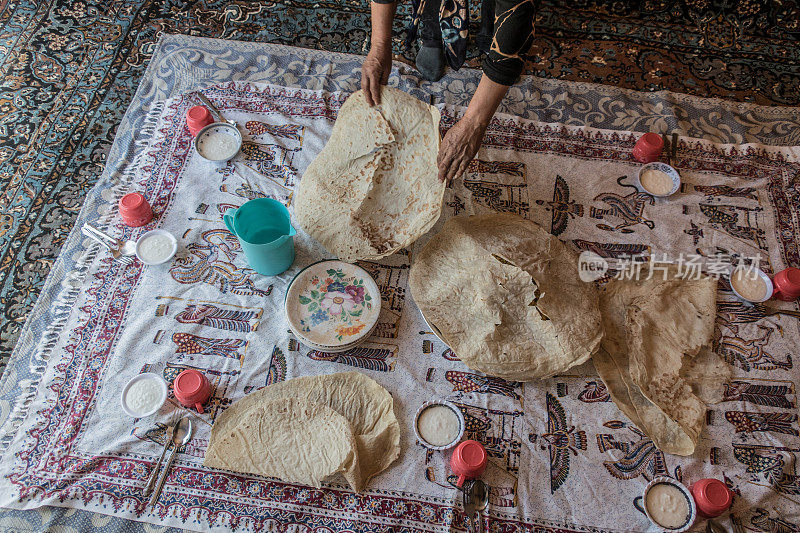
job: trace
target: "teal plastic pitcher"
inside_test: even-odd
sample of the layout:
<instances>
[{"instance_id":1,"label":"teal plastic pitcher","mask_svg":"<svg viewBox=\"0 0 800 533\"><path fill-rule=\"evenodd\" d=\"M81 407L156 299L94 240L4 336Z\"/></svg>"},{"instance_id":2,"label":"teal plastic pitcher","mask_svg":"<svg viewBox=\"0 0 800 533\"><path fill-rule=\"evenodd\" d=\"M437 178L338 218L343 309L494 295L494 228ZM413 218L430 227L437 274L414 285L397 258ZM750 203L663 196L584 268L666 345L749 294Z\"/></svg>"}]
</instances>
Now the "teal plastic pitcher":
<instances>
[{"instance_id":1,"label":"teal plastic pitcher","mask_svg":"<svg viewBox=\"0 0 800 533\"><path fill-rule=\"evenodd\" d=\"M280 274L290 267L295 257L293 238L296 232L291 224L289 212L281 202L270 198L258 198L247 202L237 209L230 209L222 216L227 227L238 238L250 266L258 273L269 276Z\"/></svg>"}]
</instances>

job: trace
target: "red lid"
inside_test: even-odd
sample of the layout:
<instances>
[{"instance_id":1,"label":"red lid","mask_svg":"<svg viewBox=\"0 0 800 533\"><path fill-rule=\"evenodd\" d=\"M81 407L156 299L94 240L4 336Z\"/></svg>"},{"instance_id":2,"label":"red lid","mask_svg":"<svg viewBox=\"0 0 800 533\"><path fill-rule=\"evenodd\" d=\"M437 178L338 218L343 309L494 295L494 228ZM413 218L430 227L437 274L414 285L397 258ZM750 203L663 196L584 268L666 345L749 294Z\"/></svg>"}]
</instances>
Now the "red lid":
<instances>
[{"instance_id":1,"label":"red lid","mask_svg":"<svg viewBox=\"0 0 800 533\"><path fill-rule=\"evenodd\" d=\"M451 468L458 477L457 486L461 487L463 483L466 479L474 479L480 476L486 467L488 458L486 450L482 444L474 440L467 440L460 443L454 450L450 460Z\"/></svg>"},{"instance_id":2,"label":"red lid","mask_svg":"<svg viewBox=\"0 0 800 533\"><path fill-rule=\"evenodd\" d=\"M479 443L475 441L467 441L463 443L461 450L461 456L465 464L473 468L480 468L487 460L487 453L484 447Z\"/></svg>"},{"instance_id":3,"label":"red lid","mask_svg":"<svg viewBox=\"0 0 800 533\"><path fill-rule=\"evenodd\" d=\"M210 385L204 375L195 369L186 369L179 374L175 379L173 385L176 398L183 403L187 403L191 404L204 402L210 394Z\"/></svg>"},{"instance_id":4,"label":"red lid","mask_svg":"<svg viewBox=\"0 0 800 533\"><path fill-rule=\"evenodd\" d=\"M135 192L133 193L129 193L125 195L120 199L119 204L120 209L127 210L134 210L145 204L145 198L141 193Z\"/></svg>"},{"instance_id":5,"label":"red lid","mask_svg":"<svg viewBox=\"0 0 800 533\"><path fill-rule=\"evenodd\" d=\"M663 138L659 135L653 132L644 134L639 141L646 145L647 152L660 152L663 148L664 143Z\"/></svg>"},{"instance_id":6,"label":"red lid","mask_svg":"<svg viewBox=\"0 0 800 533\"><path fill-rule=\"evenodd\" d=\"M704 515L712 518L719 515L730 507L732 503L733 494L723 482L719 480L711 478L702 479L693 484L690 490L695 500L698 510Z\"/></svg>"},{"instance_id":7,"label":"red lid","mask_svg":"<svg viewBox=\"0 0 800 533\"><path fill-rule=\"evenodd\" d=\"M198 122L206 120L210 114L209 110L203 106L194 106L188 110L187 115L188 118L193 121L198 121Z\"/></svg>"},{"instance_id":8,"label":"red lid","mask_svg":"<svg viewBox=\"0 0 800 533\"><path fill-rule=\"evenodd\" d=\"M785 269L787 279L791 284L800 288L800 269L793 267L789 267Z\"/></svg>"},{"instance_id":9,"label":"red lid","mask_svg":"<svg viewBox=\"0 0 800 533\"><path fill-rule=\"evenodd\" d=\"M789 267L775 274L773 282L775 288L774 297L781 300L790 301L796 299L800 296L800 269L793 267Z\"/></svg>"}]
</instances>

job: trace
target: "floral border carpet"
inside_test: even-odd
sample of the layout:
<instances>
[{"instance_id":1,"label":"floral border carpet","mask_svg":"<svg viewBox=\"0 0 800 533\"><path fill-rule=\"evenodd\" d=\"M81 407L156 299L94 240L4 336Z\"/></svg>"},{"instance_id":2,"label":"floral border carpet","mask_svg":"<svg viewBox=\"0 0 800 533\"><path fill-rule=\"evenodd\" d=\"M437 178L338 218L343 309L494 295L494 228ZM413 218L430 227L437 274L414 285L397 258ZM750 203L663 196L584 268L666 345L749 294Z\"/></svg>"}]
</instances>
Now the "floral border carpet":
<instances>
[{"instance_id":1,"label":"floral border carpet","mask_svg":"<svg viewBox=\"0 0 800 533\"><path fill-rule=\"evenodd\" d=\"M288 0L282 2L232 1L78 0L43 1L1 0L0 5L0 293L0 373L4 367L28 315L89 191L101 173L116 131L161 34L168 33L279 43L341 52L362 53L368 25L368 1L327 2ZM800 9L796 1L772 2L701 0L670 2L618 2L598 0L573 2L567 8L546 0L537 20L538 36L530 55L528 73L567 81L603 83L623 88L649 91L664 90L766 104L793 105L800 103ZM414 53L400 48L410 3L401 5L395 28L395 51L412 59ZM770 144L790 144L788 130L768 124L759 135ZM649 113L663 119L662 108L655 106ZM787 114L776 110L772 116L782 122ZM641 132L645 122L625 126ZM625 107L613 111L628 114Z\"/></svg>"},{"instance_id":2,"label":"floral border carpet","mask_svg":"<svg viewBox=\"0 0 800 533\"><path fill-rule=\"evenodd\" d=\"M344 96L354 90L360 57L272 45L164 36L119 127L104 170L77 218L129 235L112 207L117 196L134 186L145 187L163 221L186 242L180 256L164 273L173 285L151 290L157 272L113 265L75 232L70 236L33 311L0 386L2 466L22 498L3 504L30 508L41 502L96 509L113 517L49 508L1 512L2 526L39 530L54 522L81 530L141 530L122 516L205 531L209 516L197 515L199 493L218 501L208 508L222 517L225 504L217 489L260 491L239 529L295 524L318 528L375 530L368 520L409 520L401 530L463 530L464 518L453 503L445 466L409 443L406 460L424 456L430 471L414 461L399 464L388 476L402 476L399 482L379 481L360 499L336 487L319 493L259 479L245 487L227 475L199 469L203 435L180 459L163 501L154 511L141 506L138 486L162 435L149 421L121 433L111 413L120 380L155 363L166 378L185 365L214 370L220 395L209 416L254 387L308 372L336 372L358 367L397 394L398 417L406 419L415 401L401 391L418 390L460 401L473 420L471 434L493 446L497 492L489 522L508 530L558 530L615 529L613 515L565 517L566 503L594 497L585 489L588 477L601 478L627 508L648 478L664 474L687 480L710 474L725 480L742 495L735 512L739 524L750 528L795 527L798 518L791 512L796 486L797 401L791 357L797 337L797 310L744 309L720 289L719 352L736 371L722 404L710 415L708 436L696 457L681 459L661 454L617 412L600 383L584 371L524 386L471 374L424 328L414 306L403 290L408 254L398 254L373 266L389 311L374 347L341 357L306 351L271 318L287 279L256 277L244 266L217 213L259 193L285 197L325 138L313 125L331 121ZM506 100L470 173L447 191L445 215L508 209L530 217L576 246L611 254L651 247L655 251L698 247L767 252L771 272L796 262L798 149L763 147L764 129L783 132L785 144L798 144L798 128L787 109L739 105L668 93L642 94L609 87L527 78ZM251 167L274 177L266 180L246 171L198 173L182 119L192 91L201 88L221 106L245 113L253 141L245 153ZM687 175L687 188L678 201L656 204L630 186L632 130L684 131L674 164ZM389 82L420 99L433 98L444 112L446 129L466 103L480 73L465 69L441 84L425 84L405 65L396 65ZM170 192L188 171L205 178L207 192L186 205ZM522 492L527 511L516 510L514 475L529 488L550 481L549 490ZM232 318L224 306L248 304L271 309L237 310L235 323L206 321L209 312ZM386 487L409 486L426 485L421 493L387 498ZM307 238L300 241L300 263L315 259L319 252ZM625 529L638 529L647 522L636 514L626 515ZM216 310L188 300L214 293ZM355 524L347 508L370 509ZM292 506L293 513L275 513L275 502ZM400 385L410 378L424 384L410 390ZM610 172L608 192L596 186ZM303 136L285 124L308 126ZM188 483L202 493L181 490ZM589 175L595 185L580 187ZM592 171L596 159L605 171Z\"/></svg>"}]
</instances>

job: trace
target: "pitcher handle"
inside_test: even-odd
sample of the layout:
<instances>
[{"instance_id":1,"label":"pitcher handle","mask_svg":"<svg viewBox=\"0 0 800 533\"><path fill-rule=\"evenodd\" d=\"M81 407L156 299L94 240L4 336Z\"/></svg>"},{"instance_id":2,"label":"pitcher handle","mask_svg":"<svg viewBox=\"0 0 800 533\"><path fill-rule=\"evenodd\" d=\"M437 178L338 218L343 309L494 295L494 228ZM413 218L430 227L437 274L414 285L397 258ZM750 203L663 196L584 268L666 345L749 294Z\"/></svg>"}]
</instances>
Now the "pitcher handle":
<instances>
[{"instance_id":1,"label":"pitcher handle","mask_svg":"<svg viewBox=\"0 0 800 533\"><path fill-rule=\"evenodd\" d=\"M234 229L233 219L235 214L237 210L236 208L230 208L223 214L223 220L226 226L233 235L236 236L236 233Z\"/></svg>"}]
</instances>

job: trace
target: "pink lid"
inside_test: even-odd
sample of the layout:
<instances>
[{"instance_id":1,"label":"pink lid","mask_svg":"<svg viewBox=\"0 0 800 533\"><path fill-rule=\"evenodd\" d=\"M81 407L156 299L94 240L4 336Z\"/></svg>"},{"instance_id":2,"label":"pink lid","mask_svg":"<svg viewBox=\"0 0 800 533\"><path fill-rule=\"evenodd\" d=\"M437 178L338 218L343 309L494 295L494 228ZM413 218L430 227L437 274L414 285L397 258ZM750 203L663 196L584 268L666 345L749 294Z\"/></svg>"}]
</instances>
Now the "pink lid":
<instances>
[{"instance_id":1,"label":"pink lid","mask_svg":"<svg viewBox=\"0 0 800 533\"><path fill-rule=\"evenodd\" d=\"M186 369L179 374L175 379L173 383L173 388L176 398L180 403L189 407L195 407L199 412L203 412L202 405L209 397L211 393L211 386L208 380L202 373L195 369Z\"/></svg>"},{"instance_id":2,"label":"pink lid","mask_svg":"<svg viewBox=\"0 0 800 533\"><path fill-rule=\"evenodd\" d=\"M198 122L206 120L210 115L209 111L206 107L202 106L194 106L188 110L187 115L188 118L193 121L198 121Z\"/></svg>"},{"instance_id":3,"label":"pink lid","mask_svg":"<svg viewBox=\"0 0 800 533\"><path fill-rule=\"evenodd\" d=\"M485 447L480 442L473 440L467 440L460 443L455 449L451 458L451 468L455 474L459 476L456 485L460 487L466 479L474 479L480 476L486 468L488 457Z\"/></svg>"},{"instance_id":4,"label":"pink lid","mask_svg":"<svg viewBox=\"0 0 800 533\"><path fill-rule=\"evenodd\" d=\"M139 208L146 202L144 196L138 192L130 193L125 195L121 198L119 202L119 206L121 210L135 210Z\"/></svg>"},{"instance_id":5,"label":"pink lid","mask_svg":"<svg viewBox=\"0 0 800 533\"><path fill-rule=\"evenodd\" d=\"M793 267L789 267L784 270L786 278L789 282L799 290L800 290L800 269Z\"/></svg>"},{"instance_id":6,"label":"pink lid","mask_svg":"<svg viewBox=\"0 0 800 533\"><path fill-rule=\"evenodd\" d=\"M660 153L663 149L664 142L662 137L655 133L650 132L645 134L640 138L638 142L644 145L644 148L649 152L658 152Z\"/></svg>"},{"instance_id":7,"label":"pink lid","mask_svg":"<svg viewBox=\"0 0 800 533\"><path fill-rule=\"evenodd\" d=\"M706 478L698 481L691 486L690 490L695 500L698 510L705 516L711 518L718 516L730 507L732 503L733 495L731 491L722 481L711 478Z\"/></svg>"}]
</instances>

